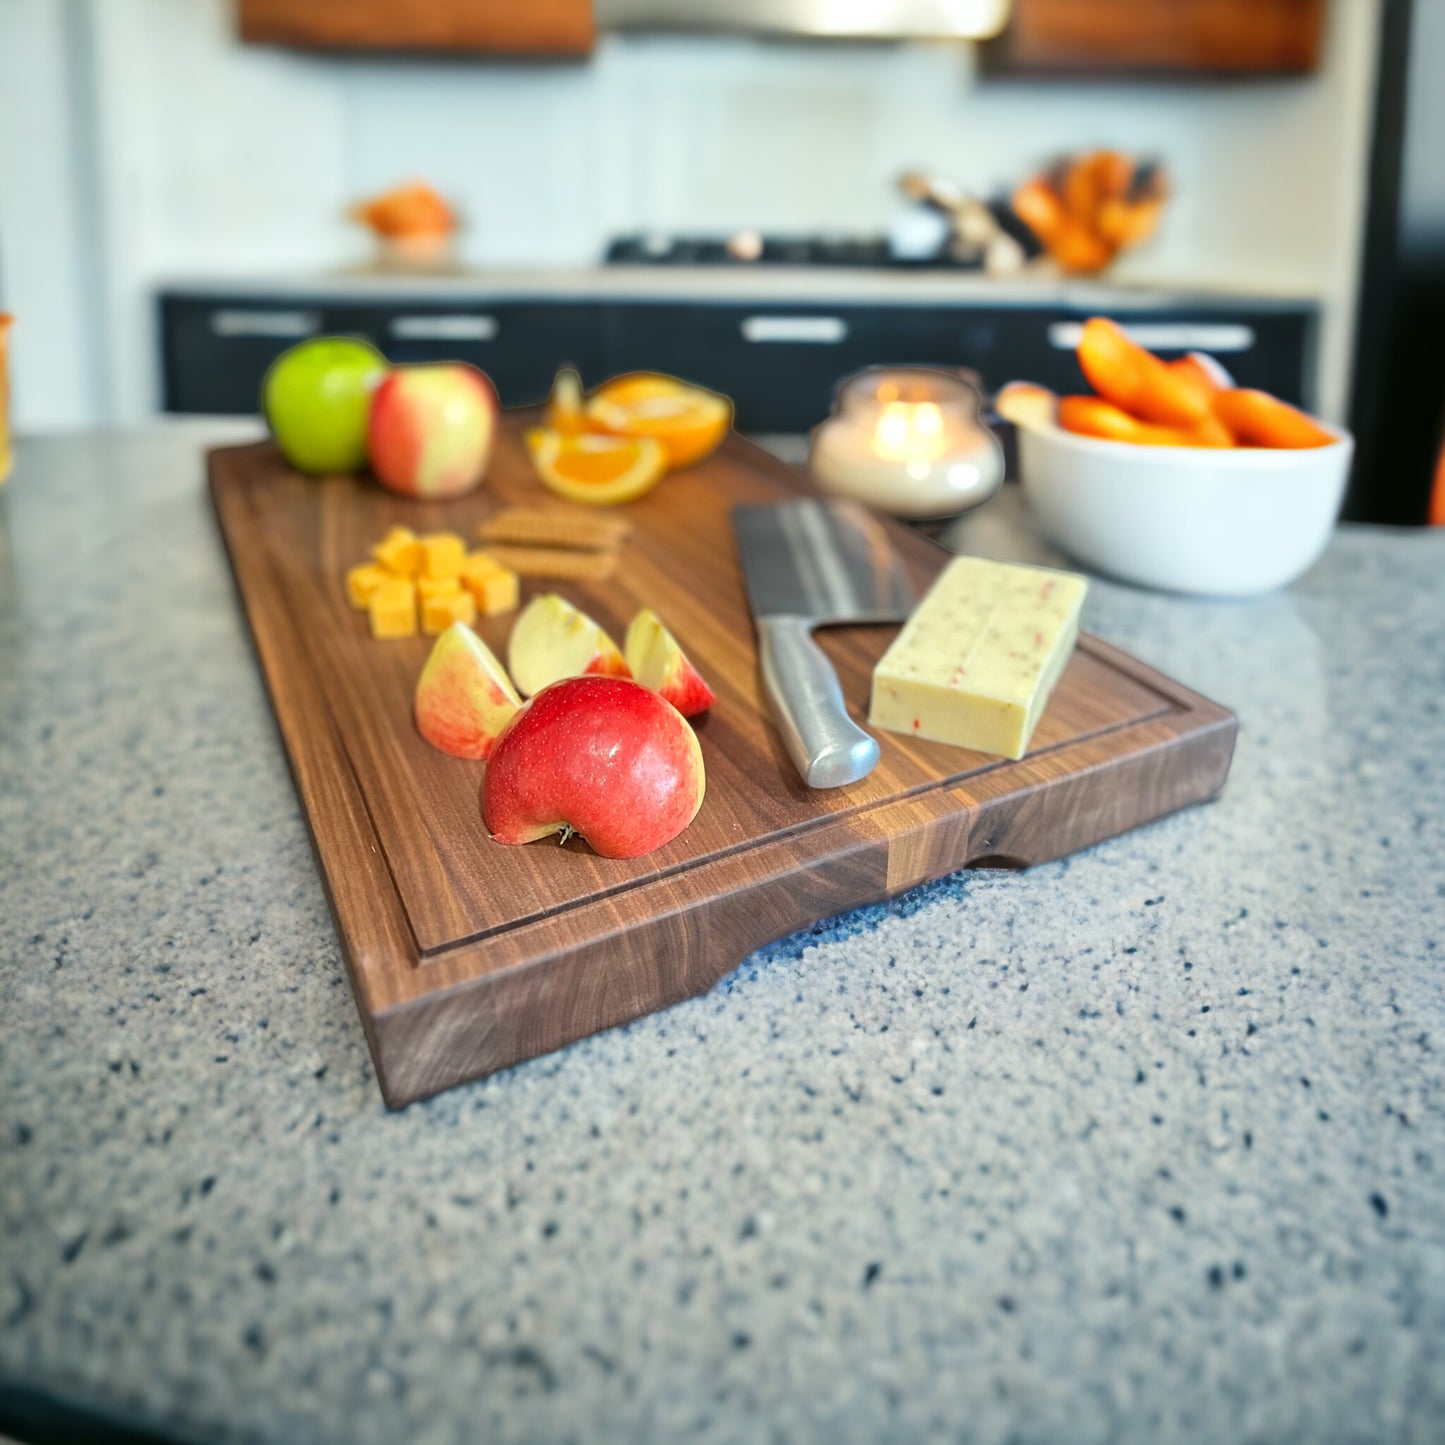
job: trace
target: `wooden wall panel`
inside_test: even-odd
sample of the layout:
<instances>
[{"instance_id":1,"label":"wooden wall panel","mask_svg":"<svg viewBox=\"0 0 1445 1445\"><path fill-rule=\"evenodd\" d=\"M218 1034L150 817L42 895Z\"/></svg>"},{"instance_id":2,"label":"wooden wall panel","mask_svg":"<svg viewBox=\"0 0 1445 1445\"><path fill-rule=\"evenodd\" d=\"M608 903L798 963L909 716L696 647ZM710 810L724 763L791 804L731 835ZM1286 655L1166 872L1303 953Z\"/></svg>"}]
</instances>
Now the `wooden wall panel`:
<instances>
[{"instance_id":1,"label":"wooden wall panel","mask_svg":"<svg viewBox=\"0 0 1445 1445\"><path fill-rule=\"evenodd\" d=\"M1014 0L1013 15L1003 34L984 48L984 67L991 72L1046 74L1157 72L1212 74L1272 74L1310 72L1318 66L1325 0Z\"/></svg>"},{"instance_id":2,"label":"wooden wall panel","mask_svg":"<svg viewBox=\"0 0 1445 1445\"><path fill-rule=\"evenodd\" d=\"M345 49L478 54L586 56L596 43L592 0L239 0L240 36L246 42L319 49Z\"/></svg>"}]
</instances>

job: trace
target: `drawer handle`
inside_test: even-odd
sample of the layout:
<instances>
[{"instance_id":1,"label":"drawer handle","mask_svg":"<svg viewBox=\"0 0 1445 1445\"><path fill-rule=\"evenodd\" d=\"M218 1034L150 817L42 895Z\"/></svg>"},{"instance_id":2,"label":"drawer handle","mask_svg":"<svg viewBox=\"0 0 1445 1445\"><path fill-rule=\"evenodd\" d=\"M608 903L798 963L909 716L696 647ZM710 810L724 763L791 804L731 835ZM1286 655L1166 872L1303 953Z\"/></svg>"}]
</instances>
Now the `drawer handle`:
<instances>
[{"instance_id":1,"label":"drawer handle","mask_svg":"<svg viewBox=\"0 0 1445 1445\"><path fill-rule=\"evenodd\" d=\"M839 317L816 316L750 316L741 321L741 333L746 340L753 343L783 343L838 344L848 336L847 323Z\"/></svg>"},{"instance_id":2,"label":"drawer handle","mask_svg":"<svg viewBox=\"0 0 1445 1445\"><path fill-rule=\"evenodd\" d=\"M1242 353L1253 349L1257 336L1252 327L1243 324L1182 322L1121 324L1121 329L1140 346L1153 350L1201 351L1211 353ZM1070 321L1052 323L1048 329L1048 341L1055 349L1074 351L1082 338L1083 323Z\"/></svg>"},{"instance_id":3,"label":"drawer handle","mask_svg":"<svg viewBox=\"0 0 1445 1445\"><path fill-rule=\"evenodd\" d=\"M220 336L241 337L298 338L315 334L320 328L319 316L315 312L241 309L219 309L211 313L210 323L213 333Z\"/></svg>"},{"instance_id":4,"label":"drawer handle","mask_svg":"<svg viewBox=\"0 0 1445 1445\"><path fill-rule=\"evenodd\" d=\"M395 340L489 341L497 337L500 327L495 316L483 314L457 314L453 315L411 315L394 317L389 324L389 333Z\"/></svg>"}]
</instances>

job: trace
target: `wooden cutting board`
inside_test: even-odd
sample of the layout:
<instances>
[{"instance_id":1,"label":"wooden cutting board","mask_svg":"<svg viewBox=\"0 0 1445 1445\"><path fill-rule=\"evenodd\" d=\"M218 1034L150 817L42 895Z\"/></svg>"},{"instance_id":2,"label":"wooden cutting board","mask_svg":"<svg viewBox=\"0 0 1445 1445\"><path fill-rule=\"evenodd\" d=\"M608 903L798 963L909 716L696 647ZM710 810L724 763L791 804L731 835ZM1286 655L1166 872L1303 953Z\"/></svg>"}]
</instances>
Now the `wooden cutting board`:
<instances>
[{"instance_id":1,"label":"wooden cutting board","mask_svg":"<svg viewBox=\"0 0 1445 1445\"><path fill-rule=\"evenodd\" d=\"M210 488L325 883L385 1100L395 1107L705 991L756 947L801 927L969 865L1021 866L1066 854L1210 796L1225 781L1237 727L1231 714L1095 638L1083 636L1023 761L1015 762L883 732L881 765L859 785L829 792L806 789L793 768L761 695L754 640L728 522L732 504L778 501L808 489L800 475L739 438L623 510L632 528L610 581L524 585L523 594L556 589L620 637L639 606L655 606L719 696L716 706L696 724L707 768L706 801L682 837L640 860L603 860L579 841L504 847L487 838L478 807L484 764L451 759L422 742L411 720L412 691L432 640L375 641L344 596L343 575L392 524L468 533L500 505L547 503L520 443L521 420L508 415L485 488L460 501L423 503L394 497L363 477L303 478L268 443L211 452ZM865 722L872 669L897 627L849 627L820 632L854 718ZM922 591L949 555L907 527L883 523ZM513 615L481 621L477 630L502 658Z\"/></svg>"}]
</instances>

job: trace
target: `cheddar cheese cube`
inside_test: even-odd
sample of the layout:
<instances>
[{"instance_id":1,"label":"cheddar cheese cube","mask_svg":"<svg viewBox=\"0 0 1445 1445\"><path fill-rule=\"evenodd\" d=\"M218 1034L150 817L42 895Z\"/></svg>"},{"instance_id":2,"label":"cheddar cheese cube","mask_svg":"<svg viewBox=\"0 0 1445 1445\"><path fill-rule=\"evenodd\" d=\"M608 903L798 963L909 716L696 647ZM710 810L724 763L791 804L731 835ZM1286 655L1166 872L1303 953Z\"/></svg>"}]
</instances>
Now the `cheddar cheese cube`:
<instances>
[{"instance_id":1,"label":"cheddar cheese cube","mask_svg":"<svg viewBox=\"0 0 1445 1445\"><path fill-rule=\"evenodd\" d=\"M368 602L368 610L372 636L378 639L391 639L414 636L417 630L416 588L410 579L393 577L372 592Z\"/></svg>"},{"instance_id":2,"label":"cheddar cheese cube","mask_svg":"<svg viewBox=\"0 0 1445 1445\"><path fill-rule=\"evenodd\" d=\"M419 600L450 593L453 594L462 591L462 584L457 576L442 577L431 577L423 575L416 578L415 583Z\"/></svg>"},{"instance_id":3,"label":"cheddar cheese cube","mask_svg":"<svg viewBox=\"0 0 1445 1445\"><path fill-rule=\"evenodd\" d=\"M346 574L346 591L351 606L358 610L366 610L371 595L380 586L393 579L391 574L375 563L365 563L350 568Z\"/></svg>"},{"instance_id":4,"label":"cheddar cheese cube","mask_svg":"<svg viewBox=\"0 0 1445 1445\"><path fill-rule=\"evenodd\" d=\"M393 576L402 577L413 577L421 568L422 550L416 535L409 528L397 526L390 529L380 542L372 547L371 554L377 563Z\"/></svg>"},{"instance_id":5,"label":"cheddar cheese cube","mask_svg":"<svg viewBox=\"0 0 1445 1445\"><path fill-rule=\"evenodd\" d=\"M469 552L465 557L459 574L464 584L469 575L483 575L501 570L502 566L490 553L482 550Z\"/></svg>"},{"instance_id":6,"label":"cheddar cheese cube","mask_svg":"<svg viewBox=\"0 0 1445 1445\"><path fill-rule=\"evenodd\" d=\"M458 576L466 556L466 544L459 535L449 532L439 532L422 536L419 540L421 575L436 578Z\"/></svg>"},{"instance_id":7,"label":"cheddar cheese cube","mask_svg":"<svg viewBox=\"0 0 1445 1445\"><path fill-rule=\"evenodd\" d=\"M485 616L493 616L516 609L519 598L519 576L484 552L474 552L467 557L460 575L460 583L474 597L479 612Z\"/></svg>"},{"instance_id":8,"label":"cheddar cheese cube","mask_svg":"<svg viewBox=\"0 0 1445 1445\"><path fill-rule=\"evenodd\" d=\"M476 604L471 594L458 588L454 591L437 593L423 598L421 605L422 632L430 636L436 636L443 632L453 623L459 621L469 624L475 622L477 614Z\"/></svg>"}]
</instances>

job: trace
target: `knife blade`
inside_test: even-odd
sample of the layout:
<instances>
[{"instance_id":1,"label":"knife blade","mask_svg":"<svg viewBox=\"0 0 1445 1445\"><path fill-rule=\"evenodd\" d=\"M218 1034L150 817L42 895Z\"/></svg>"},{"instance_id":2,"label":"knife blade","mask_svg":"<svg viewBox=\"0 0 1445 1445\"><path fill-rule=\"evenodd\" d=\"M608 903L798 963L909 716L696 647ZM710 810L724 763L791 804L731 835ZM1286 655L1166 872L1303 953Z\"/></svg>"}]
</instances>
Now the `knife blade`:
<instances>
[{"instance_id":1,"label":"knife blade","mask_svg":"<svg viewBox=\"0 0 1445 1445\"><path fill-rule=\"evenodd\" d=\"M806 499L777 505L733 508L732 518L744 583L758 635L762 680L784 742L805 783L814 788L833 788L859 781L875 768L880 754L877 742L849 719L835 671L811 635L814 627L847 623L881 623L905 620L917 599L881 524L857 503Z\"/></svg>"}]
</instances>

